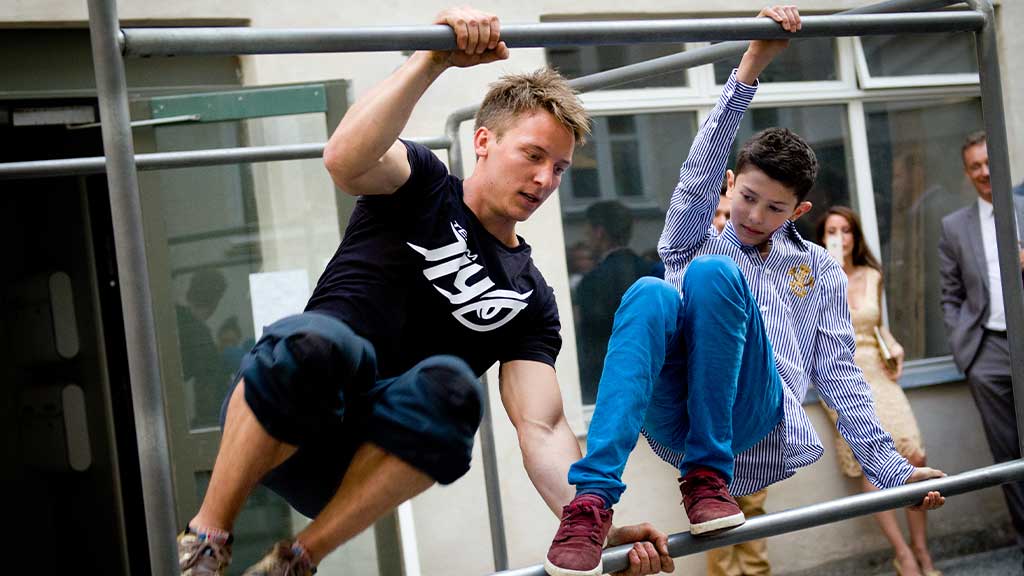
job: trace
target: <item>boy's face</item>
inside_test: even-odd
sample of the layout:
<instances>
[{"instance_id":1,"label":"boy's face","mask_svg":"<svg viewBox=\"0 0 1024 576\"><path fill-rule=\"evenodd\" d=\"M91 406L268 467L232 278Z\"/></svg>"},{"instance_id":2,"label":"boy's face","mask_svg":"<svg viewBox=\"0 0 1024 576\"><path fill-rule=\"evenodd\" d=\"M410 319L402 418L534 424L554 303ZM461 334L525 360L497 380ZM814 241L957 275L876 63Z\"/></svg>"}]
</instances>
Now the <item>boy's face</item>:
<instances>
[{"instance_id":1,"label":"boy's face","mask_svg":"<svg viewBox=\"0 0 1024 576\"><path fill-rule=\"evenodd\" d=\"M811 209L811 203L806 201L798 202L793 190L768 176L755 166L747 165L739 175L728 170L728 195L731 201L731 219L738 238L745 245L758 246L767 241L775 231L789 220L795 220Z\"/></svg>"},{"instance_id":2,"label":"boy's face","mask_svg":"<svg viewBox=\"0 0 1024 576\"><path fill-rule=\"evenodd\" d=\"M574 134L547 111L535 111L517 116L499 137L497 133L485 127L478 128L475 135L475 149L478 161L474 176L481 175L487 183L488 212L519 222L525 221L558 187L563 174L571 164L575 143Z\"/></svg>"}]
</instances>

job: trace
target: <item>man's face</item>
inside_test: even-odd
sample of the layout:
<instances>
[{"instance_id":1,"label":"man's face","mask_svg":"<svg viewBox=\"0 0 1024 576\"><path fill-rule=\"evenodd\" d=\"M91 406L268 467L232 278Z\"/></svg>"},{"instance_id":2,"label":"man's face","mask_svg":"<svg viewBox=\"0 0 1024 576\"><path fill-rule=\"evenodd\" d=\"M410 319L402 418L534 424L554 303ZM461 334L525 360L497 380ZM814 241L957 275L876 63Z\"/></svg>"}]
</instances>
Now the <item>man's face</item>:
<instances>
[{"instance_id":1,"label":"man's face","mask_svg":"<svg viewBox=\"0 0 1024 576\"><path fill-rule=\"evenodd\" d=\"M478 129L475 139L475 150L479 160L475 175L480 174L488 185L487 208L493 213L518 222L525 221L558 188L562 176L571 163L575 144L574 134L547 111L535 111L515 117L499 138L495 132L483 127Z\"/></svg>"},{"instance_id":2,"label":"man's face","mask_svg":"<svg viewBox=\"0 0 1024 576\"><path fill-rule=\"evenodd\" d=\"M721 233L730 217L730 201L727 195L723 195L719 197L719 202L714 215L713 221L713 225L719 233Z\"/></svg>"},{"instance_id":3,"label":"man's face","mask_svg":"<svg viewBox=\"0 0 1024 576\"><path fill-rule=\"evenodd\" d=\"M971 146L963 151L963 157L965 172L968 175L978 194L982 199L990 203L992 202L992 191L989 172L987 146L985 142Z\"/></svg>"},{"instance_id":4,"label":"man's face","mask_svg":"<svg viewBox=\"0 0 1024 576\"><path fill-rule=\"evenodd\" d=\"M731 202L731 219L738 238L745 245L758 246L768 240L772 234L788 220L795 220L811 209L811 204L805 201L798 203L793 190L768 176L761 170L753 166L746 166L740 174L734 176L729 172L729 195Z\"/></svg>"}]
</instances>

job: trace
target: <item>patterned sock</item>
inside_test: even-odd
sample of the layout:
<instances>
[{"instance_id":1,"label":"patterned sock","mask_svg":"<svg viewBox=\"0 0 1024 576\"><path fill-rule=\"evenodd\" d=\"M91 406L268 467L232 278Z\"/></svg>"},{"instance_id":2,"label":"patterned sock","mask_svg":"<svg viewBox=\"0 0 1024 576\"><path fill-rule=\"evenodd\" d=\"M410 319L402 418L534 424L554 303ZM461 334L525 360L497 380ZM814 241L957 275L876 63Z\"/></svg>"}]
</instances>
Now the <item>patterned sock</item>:
<instances>
[{"instance_id":1,"label":"patterned sock","mask_svg":"<svg viewBox=\"0 0 1024 576\"><path fill-rule=\"evenodd\" d=\"M186 532L196 534L201 540L208 540L220 544L231 544L233 541L233 536L230 532L221 529L196 526L190 523L186 528Z\"/></svg>"}]
</instances>

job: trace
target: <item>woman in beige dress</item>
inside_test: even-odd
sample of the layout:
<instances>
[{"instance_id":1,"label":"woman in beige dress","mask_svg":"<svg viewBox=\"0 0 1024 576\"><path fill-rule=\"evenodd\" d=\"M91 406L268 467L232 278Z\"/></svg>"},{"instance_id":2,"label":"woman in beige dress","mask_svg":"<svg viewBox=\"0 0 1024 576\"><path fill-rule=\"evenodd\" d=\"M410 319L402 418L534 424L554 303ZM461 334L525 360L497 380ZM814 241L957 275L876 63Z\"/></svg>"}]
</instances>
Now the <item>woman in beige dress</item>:
<instances>
[{"instance_id":1,"label":"woman in beige dress","mask_svg":"<svg viewBox=\"0 0 1024 576\"><path fill-rule=\"evenodd\" d=\"M834 257L841 261L848 278L848 302L856 338L855 363L861 368L872 391L877 416L881 424L892 436L898 451L914 466L926 466L925 453L917 423L905 394L898 383L903 367L904 353L902 347L881 323L881 307L883 284L880 264L866 245L858 216L849 207L835 206L830 209L817 227L818 242L827 247ZM909 546L904 539L893 510L875 514L875 518L895 551L894 565L898 574L905 576L942 576L934 567L927 547L925 511L906 511L911 542ZM838 460L843 473L850 477L860 477L864 492L878 490L866 480L848 445L837 432L835 436ZM880 335L892 357L891 367L882 359L883 351L877 340ZM826 406L834 425L837 414Z\"/></svg>"}]
</instances>

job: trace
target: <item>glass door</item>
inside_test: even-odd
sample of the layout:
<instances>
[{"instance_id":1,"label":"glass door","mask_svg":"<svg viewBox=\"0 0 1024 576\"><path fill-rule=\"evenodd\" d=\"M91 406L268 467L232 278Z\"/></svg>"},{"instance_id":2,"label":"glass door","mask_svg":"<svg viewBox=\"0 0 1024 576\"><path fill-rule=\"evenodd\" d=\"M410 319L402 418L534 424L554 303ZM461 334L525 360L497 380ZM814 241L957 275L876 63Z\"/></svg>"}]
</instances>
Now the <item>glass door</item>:
<instances>
[{"instance_id":1,"label":"glass door","mask_svg":"<svg viewBox=\"0 0 1024 576\"><path fill-rule=\"evenodd\" d=\"M336 249L354 201L334 188L319 158L298 160L140 171L139 179L160 352L179 525L184 525L197 510L207 486L219 442L219 415L222 401L242 356L259 336L263 326L284 315L301 311L318 277ZM133 101L132 119L164 122L135 128L136 153L162 152L324 142L348 105L347 82L332 82L162 96ZM299 531L305 520L274 494L259 487L249 500L235 526L236 541L231 573L239 573L258 559L275 541ZM373 538L370 532L323 563L321 574L341 573L340 568L357 573L377 572Z\"/></svg>"}]
</instances>

